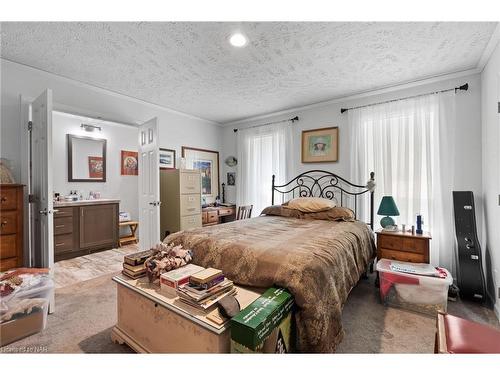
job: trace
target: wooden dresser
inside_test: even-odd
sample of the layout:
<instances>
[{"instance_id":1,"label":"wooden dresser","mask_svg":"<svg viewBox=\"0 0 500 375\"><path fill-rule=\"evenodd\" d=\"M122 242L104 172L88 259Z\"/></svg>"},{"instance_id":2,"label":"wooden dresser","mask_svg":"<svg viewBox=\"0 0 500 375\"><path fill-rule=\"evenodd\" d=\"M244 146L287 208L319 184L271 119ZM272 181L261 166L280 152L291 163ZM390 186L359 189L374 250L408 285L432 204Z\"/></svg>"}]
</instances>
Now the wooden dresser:
<instances>
[{"instance_id":1,"label":"wooden dresser","mask_svg":"<svg viewBox=\"0 0 500 375\"><path fill-rule=\"evenodd\" d=\"M0 184L0 271L4 271L12 268L23 266L23 190L24 186L17 184Z\"/></svg>"},{"instance_id":2,"label":"wooden dresser","mask_svg":"<svg viewBox=\"0 0 500 375\"><path fill-rule=\"evenodd\" d=\"M54 204L54 253L55 261L72 258L88 254L93 252L106 250L118 247L119 233L119 200L100 200L95 202L89 201L73 202Z\"/></svg>"},{"instance_id":3,"label":"wooden dresser","mask_svg":"<svg viewBox=\"0 0 500 375\"><path fill-rule=\"evenodd\" d=\"M209 226L223 223L233 221L235 220L236 210L236 206L220 206L216 207L206 207L202 209L202 226Z\"/></svg>"},{"instance_id":4,"label":"wooden dresser","mask_svg":"<svg viewBox=\"0 0 500 375\"><path fill-rule=\"evenodd\" d=\"M161 203L160 210L160 232L162 236L183 230L202 227L201 202L201 173L196 170L184 170L175 169L171 170L160 170L160 199Z\"/></svg>"},{"instance_id":5,"label":"wooden dresser","mask_svg":"<svg viewBox=\"0 0 500 375\"><path fill-rule=\"evenodd\" d=\"M392 232L379 230L376 232L377 236L377 258L380 259L384 258L394 260L417 263L429 263L429 253L431 234L425 232L421 235L408 232L403 233L402 231Z\"/></svg>"}]
</instances>

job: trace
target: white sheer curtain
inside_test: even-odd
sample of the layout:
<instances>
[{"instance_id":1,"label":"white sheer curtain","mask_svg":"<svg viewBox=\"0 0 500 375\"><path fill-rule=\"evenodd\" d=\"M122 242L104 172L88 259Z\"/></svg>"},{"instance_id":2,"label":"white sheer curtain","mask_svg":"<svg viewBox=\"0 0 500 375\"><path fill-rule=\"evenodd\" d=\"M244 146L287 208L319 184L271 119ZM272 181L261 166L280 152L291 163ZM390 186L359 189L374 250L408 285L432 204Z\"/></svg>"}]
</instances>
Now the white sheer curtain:
<instances>
[{"instance_id":1,"label":"white sheer curtain","mask_svg":"<svg viewBox=\"0 0 500 375\"><path fill-rule=\"evenodd\" d=\"M253 205L252 216L258 216L264 208L271 205L272 174L276 175L276 184L285 183L291 170L291 159L290 150L292 143L292 132L290 122L285 123L237 130L237 150L238 158L237 181L237 205Z\"/></svg>"},{"instance_id":2,"label":"white sheer curtain","mask_svg":"<svg viewBox=\"0 0 500 375\"><path fill-rule=\"evenodd\" d=\"M430 231L433 238L431 242L431 263L447 267L450 271L454 271L454 243L452 208L452 186L454 166L453 143L450 139L453 132L455 105L454 95L446 93L429 95L351 110L348 113L351 142L351 180L360 181L366 178L370 171L374 171L377 185L375 191L375 211L383 195L393 195L401 215L395 219L398 224L415 225L417 213L423 215L425 231ZM379 217L375 216L375 227L379 226Z\"/></svg>"}]
</instances>

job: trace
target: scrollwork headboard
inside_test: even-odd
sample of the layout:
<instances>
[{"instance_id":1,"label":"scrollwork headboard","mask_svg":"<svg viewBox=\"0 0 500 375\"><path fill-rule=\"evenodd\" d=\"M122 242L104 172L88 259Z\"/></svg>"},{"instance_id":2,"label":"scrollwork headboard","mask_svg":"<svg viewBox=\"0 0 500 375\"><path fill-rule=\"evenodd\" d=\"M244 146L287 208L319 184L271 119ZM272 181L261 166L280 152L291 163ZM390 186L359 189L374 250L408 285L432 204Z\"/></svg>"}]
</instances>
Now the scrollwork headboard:
<instances>
[{"instance_id":1,"label":"scrollwork headboard","mask_svg":"<svg viewBox=\"0 0 500 375\"><path fill-rule=\"evenodd\" d=\"M366 185L360 185L354 184L335 174L330 172L319 170L311 170L298 175L286 184L280 185L275 185L275 175L272 176L272 204L275 205L275 193L281 194L281 204L286 200L298 197L318 197L335 200L343 207L347 207L353 210L355 216L359 221L359 216L358 209L362 206L361 199L367 199L368 211L369 216L367 224L373 229L374 219L374 188L375 184L374 177L374 172L370 172L370 179Z\"/></svg>"}]
</instances>

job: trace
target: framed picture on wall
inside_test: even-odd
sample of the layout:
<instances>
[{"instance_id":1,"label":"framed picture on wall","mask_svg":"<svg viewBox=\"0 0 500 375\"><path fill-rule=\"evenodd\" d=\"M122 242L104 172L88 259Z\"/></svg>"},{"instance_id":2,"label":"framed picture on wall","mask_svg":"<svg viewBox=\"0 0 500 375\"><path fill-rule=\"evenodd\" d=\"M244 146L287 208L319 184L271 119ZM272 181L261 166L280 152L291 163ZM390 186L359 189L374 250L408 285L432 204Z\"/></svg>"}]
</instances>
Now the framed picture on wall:
<instances>
[{"instance_id":1,"label":"framed picture on wall","mask_svg":"<svg viewBox=\"0 0 500 375\"><path fill-rule=\"evenodd\" d=\"M103 157L97 156L88 156L89 174L89 178L103 178Z\"/></svg>"},{"instance_id":2,"label":"framed picture on wall","mask_svg":"<svg viewBox=\"0 0 500 375\"><path fill-rule=\"evenodd\" d=\"M236 178L236 173L234 172L228 172L227 175L227 185L230 186L235 186Z\"/></svg>"},{"instance_id":3,"label":"framed picture on wall","mask_svg":"<svg viewBox=\"0 0 500 375\"><path fill-rule=\"evenodd\" d=\"M338 127L331 127L327 128L321 128L302 131L302 163L311 163L334 162L338 161L338 146L339 132Z\"/></svg>"},{"instance_id":4,"label":"framed picture on wall","mask_svg":"<svg viewBox=\"0 0 500 375\"><path fill-rule=\"evenodd\" d=\"M176 160L176 154L175 150L170 149L160 148L159 155L159 159L160 169L175 169L176 163L175 158Z\"/></svg>"},{"instance_id":5,"label":"framed picture on wall","mask_svg":"<svg viewBox=\"0 0 500 375\"><path fill-rule=\"evenodd\" d=\"M183 146L182 149L182 156L186 162L186 168L200 170L202 183L202 197L206 197L207 203L215 202L215 198L219 195L219 153L216 151L194 148Z\"/></svg>"},{"instance_id":6,"label":"framed picture on wall","mask_svg":"<svg viewBox=\"0 0 500 375\"><path fill-rule=\"evenodd\" d=\"M138 174L138 152L134 151L129 151L121 150L121 175L133 175L137 176Z\"/></svg>"}]
</instances>

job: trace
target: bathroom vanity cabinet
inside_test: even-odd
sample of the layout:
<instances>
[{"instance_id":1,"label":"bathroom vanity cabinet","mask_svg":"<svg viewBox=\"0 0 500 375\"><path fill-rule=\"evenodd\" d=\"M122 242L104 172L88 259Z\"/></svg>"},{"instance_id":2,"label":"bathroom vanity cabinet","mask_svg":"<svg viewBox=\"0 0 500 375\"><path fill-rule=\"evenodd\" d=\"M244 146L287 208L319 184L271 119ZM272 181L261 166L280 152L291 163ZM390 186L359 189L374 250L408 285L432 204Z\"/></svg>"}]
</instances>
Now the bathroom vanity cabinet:
<instances>
[{"instance_id":1,"label":"bathroom vanity cabinet","mask_svg":"<svg viewBox=\"0 0 500 375\"><path fill-rule=\"evenodd\" d=\"M54 204L54 249L55 261L71 258L88 254L94 252L106 250L118 247L119 233L119 200L101 199L97 200L68 202L59 202Z\"/></svg>"}]
</instances>

